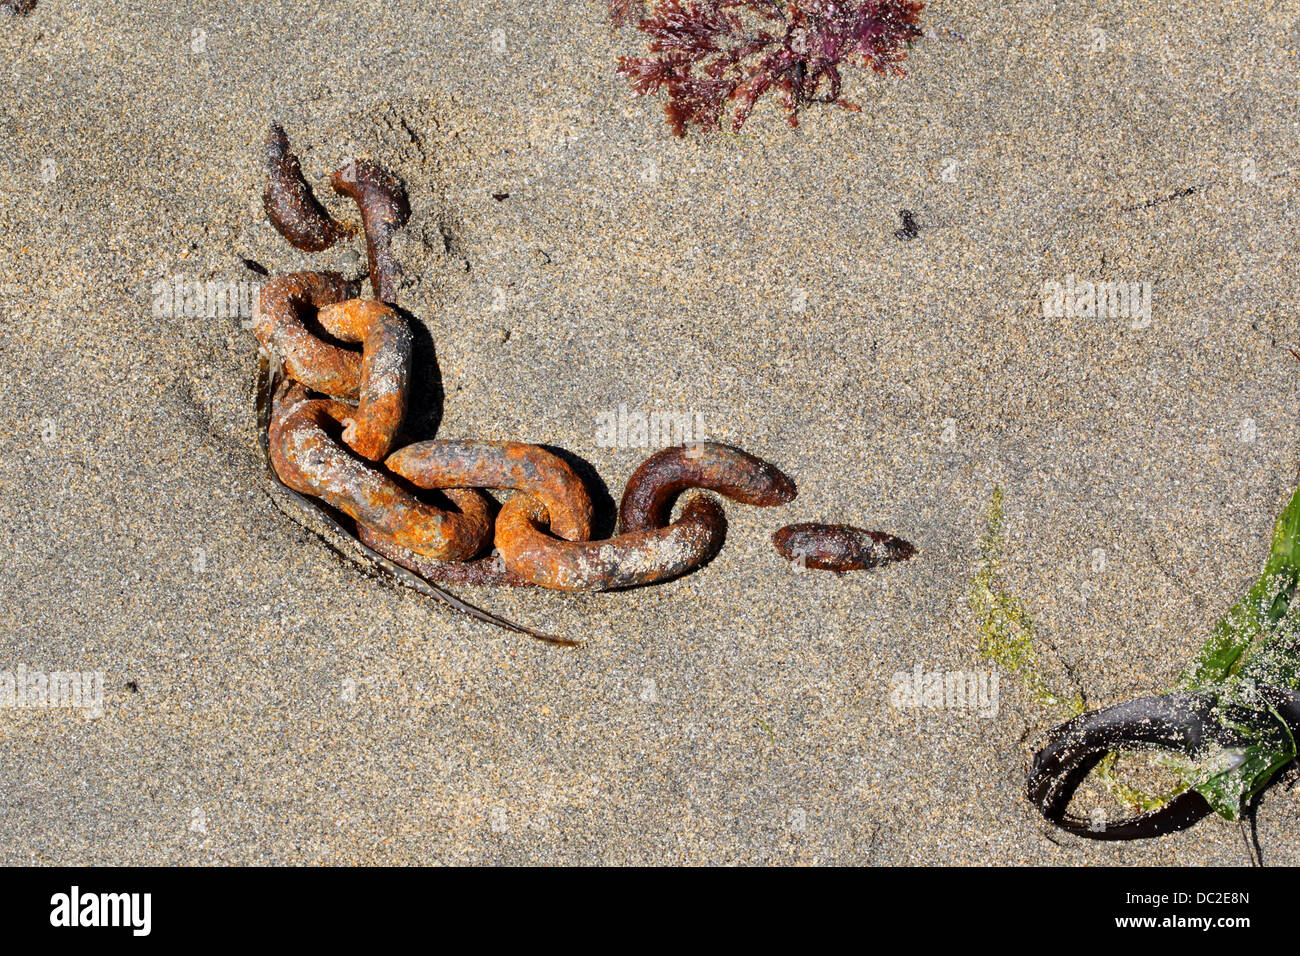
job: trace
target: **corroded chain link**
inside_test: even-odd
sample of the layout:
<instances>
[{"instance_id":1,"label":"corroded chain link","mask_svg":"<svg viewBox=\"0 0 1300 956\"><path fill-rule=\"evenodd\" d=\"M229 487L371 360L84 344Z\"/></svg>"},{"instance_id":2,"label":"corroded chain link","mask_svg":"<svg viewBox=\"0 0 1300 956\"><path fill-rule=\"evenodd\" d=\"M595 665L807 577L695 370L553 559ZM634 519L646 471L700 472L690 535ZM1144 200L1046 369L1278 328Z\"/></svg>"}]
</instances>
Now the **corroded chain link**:
<instances>
[{"instance_id":1,"label":"corroded chain link","mask_svg":"<svg viewBox=\"0 0 1300 956\"><path fill-rule=\"evenodd\" d=\"M356 537L379 561L392 562L431 584L533 586L568 591L602 591L667 581L706 564L721 548L727 528L724 510L705 490L754 506L780 505L795 499L795 483L775 466L728 445L706 442L666 449L646 460L631 477L619 508L619 535L592 541L593 505L586 486L568 462L537 444L470 440L425 440L395 448L406 415L414 339L406 318L393 307L400 271L390 252L392 237L411 215L404 187L397 177L373 163L353 160L329 177L334 190L356 201L365 238L372 298L360 298L358 285L332 273L300 272L275 278L264 287L254 315L254 333L282 379L271 398L266 440L270 464L282 485L345 514L355 522ZM356 230L337 223L314 196L281 128L273 125L266 145L267 181L263 204L273 225L295 248L320 252ZM514 492L493 521L485 489ZM674 499L691 488L696 490L673 520ZM424 491L442 496L445 508L425 501ZM849 562L812 564L844 571ZM885 550L868 555L877 564Z\"/></svg>"}]
</instances>

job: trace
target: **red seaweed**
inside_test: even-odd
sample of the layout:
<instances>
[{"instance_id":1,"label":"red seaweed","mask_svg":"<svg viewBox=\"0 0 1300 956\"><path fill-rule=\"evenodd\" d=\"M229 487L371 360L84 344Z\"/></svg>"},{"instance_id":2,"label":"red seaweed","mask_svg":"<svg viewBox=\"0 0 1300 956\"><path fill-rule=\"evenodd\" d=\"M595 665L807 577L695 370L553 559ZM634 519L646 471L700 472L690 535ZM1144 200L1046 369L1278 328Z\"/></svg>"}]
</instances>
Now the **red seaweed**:
<instances>
[{"instance_id":1,"label":"red seaweed","mask_svg":"<svg viewBox=\"0 0 1300 956\"><path fill-rule=\"evenodd\" d=\"M684 136L689 125L720 129L729 103L734 105L730 128L738 132L763 93L780 90L791 127L797 126L799 107L811 103L832 103L857 112L861 107L842 98L841 63L849 63L884 74L900 75L910 41L922 34L917 22L924 4L916 0L686 0L609 0L610 20L617 26L635 19L637 29L651 37L648 56L621 58L618 72L630 80L638 96L667 90L666 116L674 135Z\"/></svg>"}]
</instances>

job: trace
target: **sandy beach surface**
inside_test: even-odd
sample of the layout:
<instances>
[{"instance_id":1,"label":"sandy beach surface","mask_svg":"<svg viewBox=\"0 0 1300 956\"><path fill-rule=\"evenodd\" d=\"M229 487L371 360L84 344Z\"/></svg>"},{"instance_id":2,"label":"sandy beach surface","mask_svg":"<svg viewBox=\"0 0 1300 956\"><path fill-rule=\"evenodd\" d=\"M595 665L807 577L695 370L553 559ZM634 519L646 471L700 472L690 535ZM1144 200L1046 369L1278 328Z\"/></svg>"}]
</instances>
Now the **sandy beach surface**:
<instances>
[{"instance_id":1,"label":"sandy beach surface","mask_svg":"<svg viewBox=\"0 0 1300 956\"><path fill-rule=\"evenodd\" d=\"M1296 308L1300 3L1104 3L935 1L901 79L846 70L846 92L864 111L809 106L797 131L768 96L741 132L672 137L657 97L636 98L614 67L645 38L610 26L602 2L90 2L41 0L28 16L0 21L0 361L8 387L0 411L0 670L102 672L103 709L0 708L0 863L293 863L1193 864L1249 862L1239 827L1216 819L1160 841L1099 845L1053 833L1023 796L1028 760L1058 715L979 654L980 630L967 599L995 486L1006 493L1003 583L1034 616L1044 678L1099 705L1165 690L1263 563L1273 520L1299 479L1300 417ZM707 435L776 462L799 482L799 499L773 511L729 504L726 548L703 570L664 586L603 595L465 590L481 606L584 643L569 650L500 632L360 573L270 503L250 398L257 346L243 316L168 307L159 290L177 282L261 283L252 268L365 270L359 240L314 255L295 251L268 225L261 204L261 142L272 119L283 123L319 196L341 217L352 211L323 185L328 172L355 155L386 164L407 182L415 214L396 247L407 273L400 300L434 342L444 398L438 435L546 443L591 464L604 533L628 475L654 448L600 441L602 414L690 413ZM915 559L868 574L798 573L769 544L773 530L792 521L834 521L895 532L918 545ZM891 705L895 674L1000 673L997 713ZM1043 317L1045 281L1150 283L1150 317ZM1258 827L1267 862L1300 863L1300 802L1278 785L1263 800ZM898 238L902 209L912 211L920 234Z\"/></svg>"}]
</instances>

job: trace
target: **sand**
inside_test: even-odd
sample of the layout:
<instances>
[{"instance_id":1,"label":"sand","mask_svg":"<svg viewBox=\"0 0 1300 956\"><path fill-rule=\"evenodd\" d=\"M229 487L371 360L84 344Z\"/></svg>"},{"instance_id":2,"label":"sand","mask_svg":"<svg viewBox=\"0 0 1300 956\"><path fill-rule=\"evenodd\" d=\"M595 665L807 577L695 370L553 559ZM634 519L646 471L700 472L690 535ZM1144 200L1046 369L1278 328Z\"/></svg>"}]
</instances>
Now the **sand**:
<instances>
[{"instance_id":1,"label":"sand","mask_svg":"<svg viewBox=\"0 0 1300 956\"><path fill-rule=\"evenodd\" d=\"M1053 834L1023 797L1026 763L1055 716L1004 673L997 716L890 706L898 672L988 671L967 597L994 486L1007 495L1005 586L1027 604L1053 667L1069 665L1092 706L1165 689L1264 561L1272 520L1295 485L1300 461L1295 302L1299 4L1109 2L1092 14L1055 2L934 2L925 25L953 31L919 41L900 80L849 72L846 91L865 111L809 108L796 132L769 98L740 134L670 136L658 100L633 97L613 67L641 38L608 26L601 3L207 2L105 4L42 0L27 18L0 22L0 360L9 386L0 413L0 669L103 672L103 711L0 708L0 863L375 863L1188 864L1248 862L1238 827L1215 819L1161 841L1103 846ZM415 215L397 248L408 274L401 300L434 341L446 396L439 435L544 442L588 461L614 499L649 447L601 447L598 416L619 409L700 413L707 433L780 464L799 482L798 500L776 511L730 505L727 546L706 569L664 587L597 595L465 591L484 607L585 642L571 651L497 631L359 573L268 502L249 398L256 344L240 317L168 310L158 291L178 279L257 283L244 258L271 271L363 268L359 242L314 255L292 251L261 212L259 145L270 120L281 121L327 206L349 210L319 185L347 157L368 155L407 180ZM914 560L867 575L797 574L769 545L777 526L816 519L889 530L919 546ZM1043 316L1042 285L1068 278L1153 284L1151 319ZM1259 813L1267 861L1300 863L1300 804L1276 786ZM913 210L920 235L899 240L900 209Z\"/></svg>"}]
</instances>

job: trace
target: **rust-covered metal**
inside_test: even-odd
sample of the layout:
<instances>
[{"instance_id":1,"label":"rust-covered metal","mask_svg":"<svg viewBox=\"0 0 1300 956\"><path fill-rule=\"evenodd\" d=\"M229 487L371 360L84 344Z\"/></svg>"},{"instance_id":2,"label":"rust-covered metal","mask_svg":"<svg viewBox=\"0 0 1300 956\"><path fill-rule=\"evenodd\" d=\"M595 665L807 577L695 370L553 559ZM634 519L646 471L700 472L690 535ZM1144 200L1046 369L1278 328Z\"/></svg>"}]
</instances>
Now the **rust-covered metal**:
<instances>
[{"instance_id":1,"label":"rust-covered metal","mask_svg":"<svg viewBox=\"0 0 1300 956\"><path fill-rule=\"evenodd\" d=\"M504 505L496 521L495 544L509 570L525 580L545 588L567 591L602 591L651 584L675 578L706 563L718 552L725 538L726 517L719 503L704 495L690 498L677 520L666 527L619 535L608 540L569 542L548 534L548 511L540 501L519 492Z\"/></svg>"},{"instance_id":2,"label":"rust-covered metal","mask_svg":"<svg viewBox=\"0 0 1300 956\"><path fill-rule=\"evenodd\" d=\"M345 342L362 344L361 380L358 392L358 406L342 435L343 441L358 454L371 461L379 461L389 454L406 412L408 387L411 373L413 338L411 329L405 318L384 303L373 300L354 299L322 307L317 314L317 321L328 334Z\"/></svg>"},{"instance_id":3,"label":"rust-covered metal","mask_svg":"<svg viewBox=\"0 0 1300 956\"><path fill-rule=\"evenodd\" d=\"M740 503L759 506L774 506L787 503L797 496L795 483L774 465L729 445L713 442L699 442L665 449L645 460L629 478L620 506L620 527L624 533L664 527L668 522L676 495L687 488L699 488L714 491Z\"/></svg>"},{"instance_id":4,"label":"rust-covered metal","mask_svg":"<svg viewBox=\"0 0 1300 956\"><path fill-rule=\"evenodd\" d=\"M333 510L313 497L295 491L282 482L272 466L268 449L270 427L275 399L281 392L282 368L263 351L259 352L254 392L256 416L268 479L267 495L279 510L318 537L340 556L363 567L395 585L413 590L482 622L551 643L572 647L578 642L533 629L492 613L465 601L407 567L399 564L365 544L361 539L368 537L364 527L357 527L357 538L335 518ZM469 566L478 562L446 563L447 567ZM412 552L401 549L404 553L424 562ZM383 536L370 532L376 539Z\"/></svg>"},{"instance_id":5,"label":"rust-covered metal","mask_svg":"<svg viewBox=\"0 0 1300 956\"><path fill-rule=\"evenodd\" d=\"M572 542L591 538L592 502L584 484L570 465L558 456L536 445L523 443L470 440L438 440L413 443L392 454L385 463L387 468L422 488L439 489L462 487L509 489L526 492L541 502L548 512L551 532Z\"/></svg>"},{"instance_id":6,"label":"rust-covered metal","mask_svg":"<svg viewBox=\"0 0 1300 956\"><path fill-rule=\"evenodd\" d=\"M545 588L572 591L602 591L667 581L702 566L716 554L725 539L726 519L721 505L706 495L692 496L676 521L669 522L676 495L688 488L711 489L743 503L763 506L785 503L796 495L794 483L776 467L731 446L708 442L665 449L643 462L629 481L620 510L621 535L601 541L565 541L555 535L547 503L529 494L517 494L503 507L496 521L495 544L510 573Z\"/></svg>"},{"instance_id":7,"label":"rust-covered metal","mask_svg":"<svg viewBox=\"0 0 1300 956\"><path fill-rule=\"evenodd\" d=\"M355 410L328 399L310 399L299 385L284 390L275 405L268 436L269 453L273 467L283 484L296 491L317 497L403 547L428 557L451 561L471 559L486 548L491 532L487 501L480 492L466 490L446 492L460 512L437 509L425 503L351 451L335 437Z\"/></svg>"},{"instance_id":8,"label":"rust-covered metal","mask_svg":"<svg viewBox=\"0 0 1300 956\"><path fill-rule=\"evenodd\" d=\"M319 309L353 298L355 287L337 274L325 272L298 272L274 278L262 288L254 311L253 332L269 354L283 362L289 377L318 392L339 400L357 400L362 376L362 357L360 353L325 341L308 327L308 322L315 324Z\"/></svg>"},{"instance_id":9,"label":"rust-covered metal","mask_svg":"<svg viewBox=\"0 0 1300 956\"><path fill-rule=\"evenodd\" d=\"M253 324L260 343L257 413L274 503L340 553L401 586L409 587L484 622L550 642L571 645L576 642L528 628L469 604L435 584L438 568L458 569L446 579L458 583L519 583L496 558L473 560L488 547L492 533L490 500L470 487L447 487L440 492L453 506L445 511L421 500L403 480L370 463L388 455L405 415L411 367L411 330L400 314L380 301L355 301L356 286L331 273L300 273L271 280L260 295ZM362 212L374 296L391 301L396 297L398 268L389 251L393 235L410 217L409 205L399 179L372 163L349 163L330 179L337 191L354 199ZM274 225L294 246L311 252L326 248L351 230L336 224L314 197L281 127L273 126L266 144L268 182L263 202ZM590 534L590 501L584 524L580 505L574 511L573 532ZM344 514L354 520L354 531L343 528ZM340 346L360 343L361 352ZM307 389L330 397L315 398Z\"/></svg>"},{"instance_id":10,"label":"rust-covered metal","mask_svg":"<svg viewBox=\"0 0 1300 956\"><path fill-rule=\"evenodd\" d=\"M411 212L405 188L399 178L385 168L367 160L352 160L332 173L330 181L335 191L353 200L358 206L367 243L369 273L374 296L386 302L396 301L400 269L391 252L393 235L409 220Z\"/></svg>"},{"instance_id":11,"label":"rust-covered metal","mask_svg":"<svg viewBox=\"0 0 1300 956\"><path fill-rule=\"evenodd\" d=\"M795 499L796 484L776 466L730 445L706 441L666 449L644 461L630 479L619 508L619 535L592 542L593 506L587 487L563 457L539 446L517 442L431 439L393 450L402 430L412 372L413 330L395 306L400 268L391 251L394 235L411 217L410 205L401 179L372 161L347 162L329 177L333 189L356 202L365 234L372 298L357 299L357 286L332 273L302 272L271 279L262 290L253 319L273 382L283 375L263 431L277 495L289 511L313 510L367 562L392 579L493 624L554 640L466 604L435 585L536 586L567 591L603 591L651 584L680 576L707 563L723 545L728 521L720 503L705 493L691 495L672 521L676 498L686 489L710 490L742 504L773 507ZM282 128L273 124L265 146L268 178L264 203L274 226L299 249L318 252L352 230L336 223L312 193ZM810 567L846 570L906 559L914 552L910 544L880 533L838 526L795 525L776 533L777 548ZM492 525L491 501L480 489L513 491ZM355 534L343 528L344 514L354 522Z\"/></svg>"},{"instance_id":12,"label":"rust-covered metal","mask_svg":"<svg viewBox=\"0 0 1300 956\"><path fill-rule=\"evenodd\" d=\"M809 569L828 570L841 573L856 570L869 570L884 564L909 560L915 553L915 547L905 540L885 533L848 526L813 523L791 524L778 530L773 536L773 542L778 552L786 559Z\"/></svg>"},{"instance_id":13,"label":"rust-covered metal","mask_svg":"<svg viewBox=\"0 0 1300 956\"><path fill-rule=\"evenodd\" d=\"M265 142L264 155L267 179L263 194L263 205L271 223L283 237L298 249L310 252L322 251L333 245L346 234L319 202L303 175L298 158L291 150L287 135L279 124L272 123Z\"/></svg>"},{"instance_id":14,"label":"rust-covered metal","mask_svg":"<svg viewBox=\"0 0 1300 956\"><path fill-rule=\"evenodd\" d=\"M535 587L534 583L519 576L507 568L499 553L495 551L487 556L467 561L441 561L422 556L395 543L392 539L361 525L358 529L359 540L386 558L418 575L426 581L443 585L485 587Z\"/></svg>"}]
</instances>

